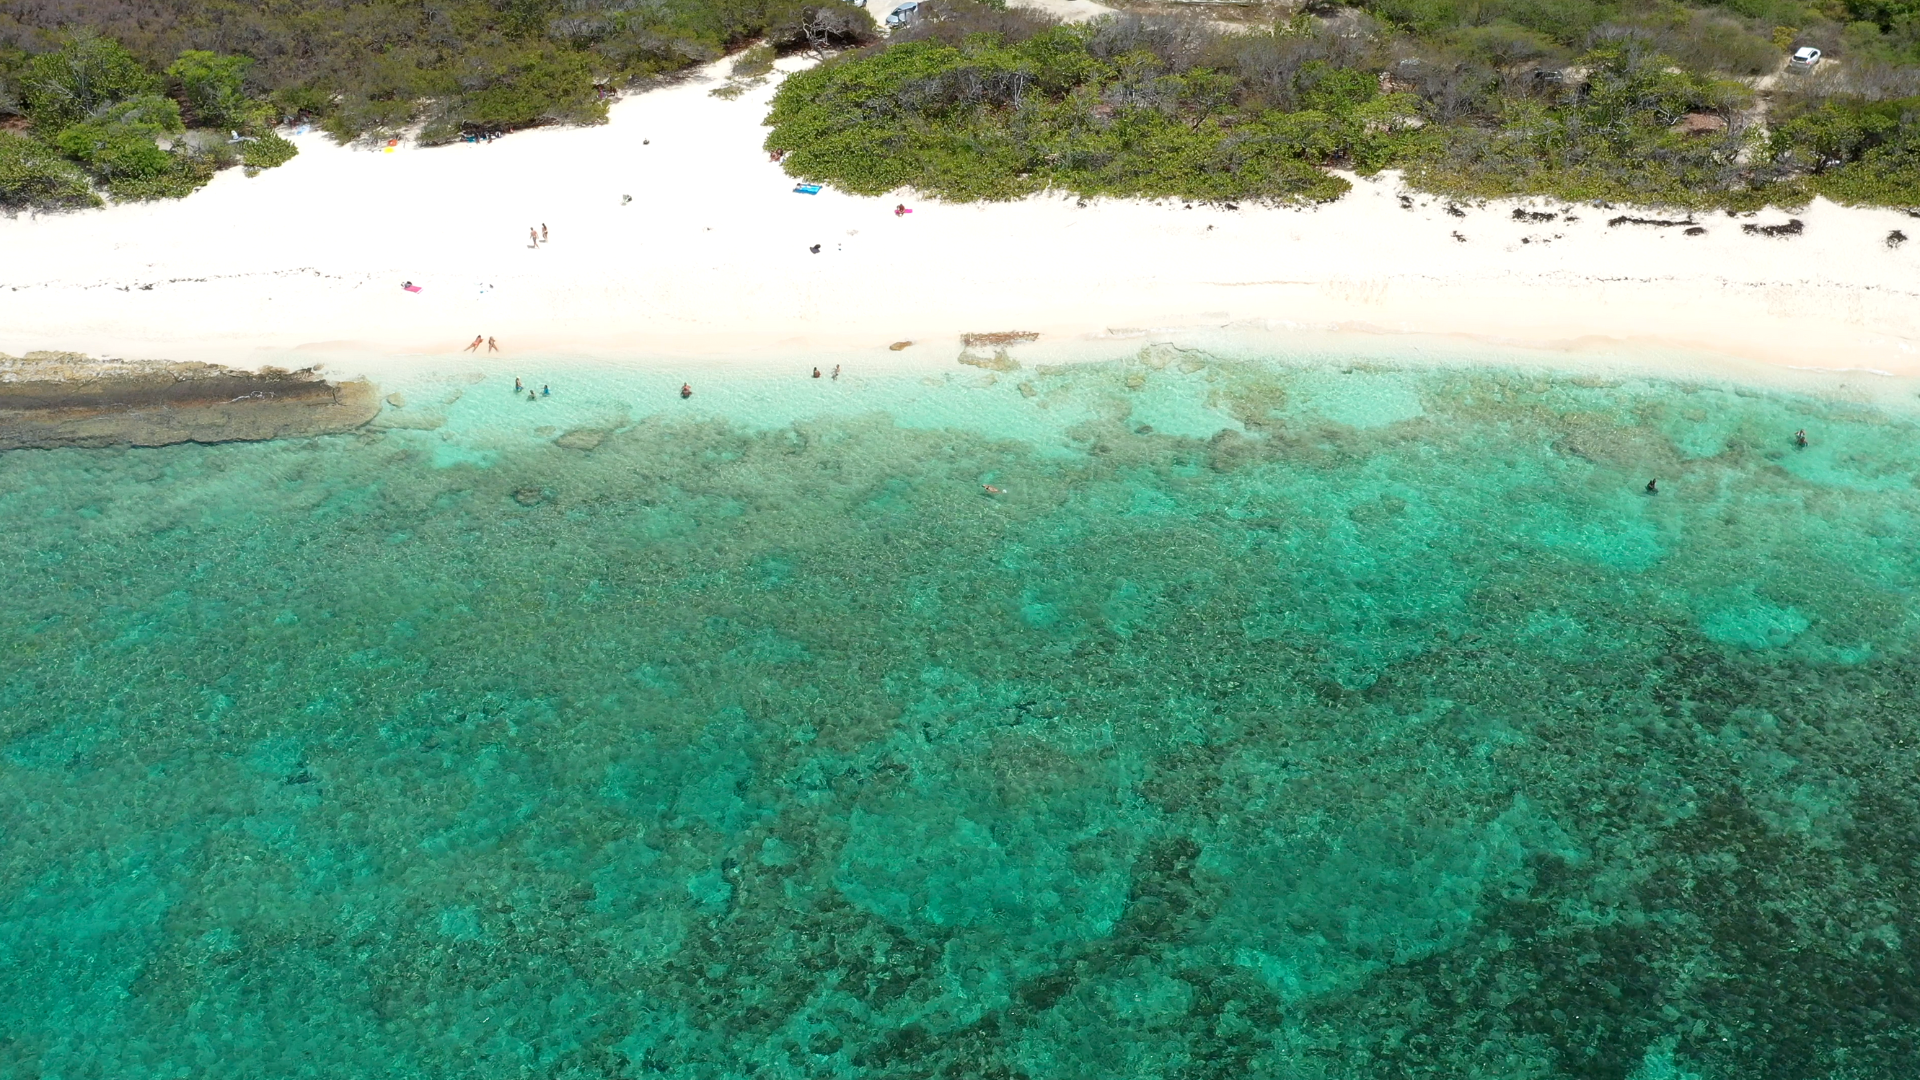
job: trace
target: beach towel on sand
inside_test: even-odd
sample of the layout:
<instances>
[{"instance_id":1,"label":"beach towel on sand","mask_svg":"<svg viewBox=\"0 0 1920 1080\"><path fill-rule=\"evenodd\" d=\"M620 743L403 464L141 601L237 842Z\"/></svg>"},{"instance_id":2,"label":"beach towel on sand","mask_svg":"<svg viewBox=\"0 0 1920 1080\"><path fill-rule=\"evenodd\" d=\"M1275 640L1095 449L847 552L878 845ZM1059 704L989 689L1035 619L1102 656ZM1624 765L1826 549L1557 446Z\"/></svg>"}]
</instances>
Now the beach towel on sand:
<instances>
[{"instance_id":1,"label":"beach towel on sand","mask_svg":"<svg viewBox=\"0 0 1920 1080\"><path fill-rule=\"evenodd\" d=\"M412 293L417 293L422 291L422 287L411 283L403 284L403 289Z\"/></svg>"},{"instance_id":2,"label":"beach towel on sand","mask_svg":"<svg viewBox=\"0 0 1920 1080\"><path fill-rule=\"evenodd\" d=\"M818 194L821 189L821 185L804 183L796 185L793 189L794 193L813 195Z\"/></svg>"}]
</instances>

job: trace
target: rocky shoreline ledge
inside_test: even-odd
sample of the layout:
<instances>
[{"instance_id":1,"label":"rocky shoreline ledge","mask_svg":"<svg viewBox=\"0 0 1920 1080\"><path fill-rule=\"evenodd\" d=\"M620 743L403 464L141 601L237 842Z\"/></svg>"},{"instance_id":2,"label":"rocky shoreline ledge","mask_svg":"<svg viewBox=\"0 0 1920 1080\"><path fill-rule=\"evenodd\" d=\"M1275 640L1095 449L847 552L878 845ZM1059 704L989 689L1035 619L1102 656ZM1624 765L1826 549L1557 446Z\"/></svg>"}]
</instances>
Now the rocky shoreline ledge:
<instances>
[{"instance_id":1,"label":"rocky shoreline ledge","mask_svg":"<svg viewBox=\"0 0 1920 1080\"><path fill-rule=\"evenodd\" d=\"M377 390L367 381L328 382L313 369L245 371L199 362L101 360L70 353L35 352L19 358L0 354L0 449L165 445L184 442L254 441L345 432L363 425L381 410Z\"/></svg>"}]
</instances>

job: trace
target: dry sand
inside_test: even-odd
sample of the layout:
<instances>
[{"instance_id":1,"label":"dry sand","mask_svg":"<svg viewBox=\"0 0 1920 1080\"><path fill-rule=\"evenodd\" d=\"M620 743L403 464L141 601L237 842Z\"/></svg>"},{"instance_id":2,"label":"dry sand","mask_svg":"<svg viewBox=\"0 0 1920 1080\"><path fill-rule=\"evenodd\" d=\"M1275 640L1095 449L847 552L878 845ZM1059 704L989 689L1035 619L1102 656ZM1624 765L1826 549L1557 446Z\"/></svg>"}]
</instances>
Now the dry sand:
<instances>
[{"instance_id":1,"label":"dry sand","mask_svg":"<svg viewBox=\"0 0 1920 1080\"><path fill-rule=\"evenodd\" d=\"M946 205L901 193L882 198L800 194L760 147L771 82L730 101L709 95L725 74L719 64L686 83L621 101L605 127L522 132L490 144L374 151L336 147L317 134L298 135L299 158L253 179L231 170L187 200L0 222L0 353L63 349L106 356L288 365L325 359L335 373L374 373L413 358L453 357L476 334L495 335L512 355L565 355L600 361L763 364L811 355L950 365L965 331L1034 330L1055 353L1106 350L1132 338L1278 349L1339 333L1371 350L1411 340L1551 350L1724 358L1727 362L1920 374L1920 243L1889 249L1888 231L1920 225L1898 213L1813 205L1801 236L1769 239L1741 226L1786 222L1788 214L1701 217L1702 235L1608 219L1674 215L1583 207L1551 221L1515 221L1516 202L1448 212L1442 202L1416 194L1404 209L1396 176L1357 180L1348 198L1313 210L1038 197L1012 204ZM527 229L545 223L552 242L531 248ZM900 354L884 346L906 338L922 344Z\"/></svg>"}]
</instances>

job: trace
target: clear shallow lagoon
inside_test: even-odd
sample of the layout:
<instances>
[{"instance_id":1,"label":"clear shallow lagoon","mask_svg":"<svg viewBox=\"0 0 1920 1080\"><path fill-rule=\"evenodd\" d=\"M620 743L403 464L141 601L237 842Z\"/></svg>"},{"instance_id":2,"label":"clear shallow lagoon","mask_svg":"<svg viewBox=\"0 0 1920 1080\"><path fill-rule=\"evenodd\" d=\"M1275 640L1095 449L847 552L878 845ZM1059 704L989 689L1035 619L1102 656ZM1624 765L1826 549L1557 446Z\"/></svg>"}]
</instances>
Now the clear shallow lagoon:
<instances>
[{"instance_id":1,"label":"clear shallow lagoon","mask_svg":"<svg viewBox=\"0 0 1920 1080\"><path fill-rule=\"evenodd\" d=\"M0 1077L926 1077L1617 1078L1621 1080L1910 1078L1920 1057L1920 748L1916 742L1919 429L1910 418L1773 393L1490 372L1277 367L1150 351L1138 360L1060 371L809 381L706 376L686 403L674 378L547 370L558 396L525 403L501 379L418 378L393 430L273 444L0 454L0 850ZM551 441L581 426L611 432L590 451Z\"/></svg>"}]
</instances>

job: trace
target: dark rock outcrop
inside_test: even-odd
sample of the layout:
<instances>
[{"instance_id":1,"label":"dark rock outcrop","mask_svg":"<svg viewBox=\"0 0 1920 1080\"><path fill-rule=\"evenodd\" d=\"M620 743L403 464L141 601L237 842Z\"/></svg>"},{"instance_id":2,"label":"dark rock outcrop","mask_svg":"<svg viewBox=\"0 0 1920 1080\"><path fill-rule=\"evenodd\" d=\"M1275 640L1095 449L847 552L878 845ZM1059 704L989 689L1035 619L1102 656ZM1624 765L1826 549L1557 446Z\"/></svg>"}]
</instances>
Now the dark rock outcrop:
<instances>
[{"instance_id":1,"label":"dark rock outcrop","mask_svg":"<svg viewBox=\"0 0 1920 1080\"><path fill-rule=\"evenodd\" d=\"M194 362L97 360L71 353L30 353L24 359L0 355L0 449L164 445L183 442L253 441L343 432L362 426L381 411L375 386L365 381L330 383L310 368L292 372L268 367L256 372Z\"/></svg>"}]
</instances>

